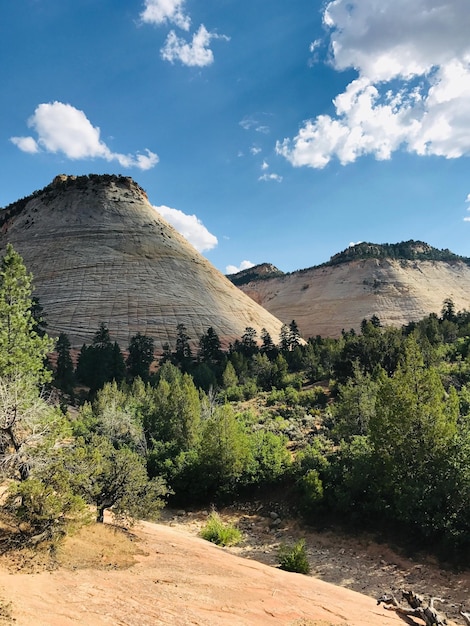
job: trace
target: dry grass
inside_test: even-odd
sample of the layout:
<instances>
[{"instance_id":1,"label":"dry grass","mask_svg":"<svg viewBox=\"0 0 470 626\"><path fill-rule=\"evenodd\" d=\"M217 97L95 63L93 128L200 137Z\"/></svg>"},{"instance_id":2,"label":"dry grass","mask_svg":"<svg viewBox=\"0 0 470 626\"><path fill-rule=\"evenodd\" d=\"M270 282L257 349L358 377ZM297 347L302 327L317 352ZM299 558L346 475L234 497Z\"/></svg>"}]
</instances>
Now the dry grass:
<instances>
[{"instance_id":1,"label":"dry grass","mask_svg":"<svg viewBox=\"0 0 470 626\"><path fill-rule=\"evenodd\" d=\"M34 548L28 547L14 547L14 542L7 542L7 548L0 555L0 565L10 572L36 573L47 570L53 570L59 567L72 570L83 569L125 569L134 565L136 554L143 554L134 535L127 530L110 524L92 524L83 527L73 535L69 535L62 539L51 542L44 542ZM0 619L2 616L2 606L0 602Z\"/></svg>"},{"instance_id":2,"label":"dry grass","mask_svg":"<svg viewBox=\"0 0 470 626\"><path fill-rule=\"evenodd\" d=\"M66 538L58 547L56 553L57 565L69 569L125 569L131 567L135 561L135 555L141 552L134 535L125 529L109 524L94 524L80 528L79 532Z\"/></svg>"}]
</instances>

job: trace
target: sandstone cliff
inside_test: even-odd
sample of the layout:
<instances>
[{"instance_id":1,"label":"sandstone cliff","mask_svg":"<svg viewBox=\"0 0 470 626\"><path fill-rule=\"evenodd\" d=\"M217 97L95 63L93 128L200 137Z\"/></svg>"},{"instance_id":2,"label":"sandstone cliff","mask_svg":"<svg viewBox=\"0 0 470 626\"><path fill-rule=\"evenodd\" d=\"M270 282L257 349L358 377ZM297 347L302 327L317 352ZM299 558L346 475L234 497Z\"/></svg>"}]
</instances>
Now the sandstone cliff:
<instances>
[{"instance_id":1,"label":"sandstone cliff","mask_svg":"<svg viewBox=\"0 0 470 626\"><path fill-rule=\"evenodd\" d=\"M29 271L33 273L35 292L46 314L49 334L56 336L61 332L67 333L74 348L85 342L89 344L101 321L108 325L112 337L125 349L131 337L138 332L154 337L157 352L166 341L174 348L177 324L183 323L194 342L212 325L224 344L241 337L246 326L252 326L259 332L264 326L277 341L282 323L246 296L204 258L171 226L151 206L144 191L130 178L118 176L95 176L69 177L64 175L58 177L44 189L7 207L0 215L0 254L9 241L22 256Z\"/></svg>"},{"instance_id":2,"label":"sandstone cliff","mask_svg":"<svg viewBox=\"0 0 470 626\"><path fill-rule=\"evenodd\" d=\"M276 277L255 280L239 285L240 289L273 314L287 324L295 318L303 337L312 337L318 335L335 337L340 335L342 329L359 329L362 320L377 315L383 324L397 326L422 318L432 312L439 314L446 298L452 298L457 310L470 309L470 268L465 262L458 260L446 261L381 258L371 258L350 261L335 265L326 265Z\"/></svg>"}]
</instances>

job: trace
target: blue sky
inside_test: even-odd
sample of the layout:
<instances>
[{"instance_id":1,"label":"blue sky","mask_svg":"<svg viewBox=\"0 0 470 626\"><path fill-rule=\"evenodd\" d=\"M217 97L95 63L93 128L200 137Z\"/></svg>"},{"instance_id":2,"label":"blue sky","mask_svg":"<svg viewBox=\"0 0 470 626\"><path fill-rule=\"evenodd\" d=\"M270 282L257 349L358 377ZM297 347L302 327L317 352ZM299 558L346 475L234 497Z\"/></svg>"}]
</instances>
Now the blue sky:
<instances>
[{"instance_id":1,"label":"blue sky","mask_svg":"<svg viewBox=\"0 0 470 626\"><path fill-rule=\"evenodd\" d=\"M15 0L4 3L0 24L1 84L0 113L0 203L2 207L49 184L57 174L119 173L133 177L147 192L150 202L222 272L269 261L285 272L317 265L356 241L391 243L416 238L470 257L470 37L470 7L467 0L269 0Z\"/></svg>"}]
</instances>

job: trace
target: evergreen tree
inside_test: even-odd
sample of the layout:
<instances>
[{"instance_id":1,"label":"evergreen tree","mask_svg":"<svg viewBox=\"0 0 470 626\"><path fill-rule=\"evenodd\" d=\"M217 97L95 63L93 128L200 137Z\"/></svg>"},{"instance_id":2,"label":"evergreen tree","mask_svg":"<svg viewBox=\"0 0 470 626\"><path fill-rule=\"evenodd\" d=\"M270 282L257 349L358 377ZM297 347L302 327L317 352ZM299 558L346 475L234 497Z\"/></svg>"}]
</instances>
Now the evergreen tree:
<instances>
[{"instance_id":1,"label":"evergreen tree","mask_svg":"<svg viewBox=\"0 0 470 626\"><path fill-rule=\"evenodd\" d=\"M0 266L0 459L19 472L22 481L28 477L30 469L30 450L29 443L36 429L47 432L48 427L41 422L48 411L46 404L40 399L40 386L51 379L51 372L45 368L45 359L48 352L52 351L54 343L47 335L40 337L34 329L35 324L31 311L31 275L27 273L22 259L9 243Z\"/></svg>"},{"instance_id":2,"label":"evergreen tree","mask_svg":"<svg viewBox=\"0 0 470 626\"><path fill-rule=\"evenodd\" d=\"M57 341L56 345L57 359L55 373L55 383L58 388L67 393L72 392L74 381L74 371L73 362L70 353L70 349L71 345L67 334L61 333Z\"/></svg>"},{"instance_id":3,"label":"evergreen tree","mask_svg":"<svg viewBox=\"0 0 470 626\"><path fill-rule=\"evenodd\" d=\"M121 351L117 342L112 343L107 325L101 323L99 329L95 334L91 346L83 345L78 360L76 373L79 380L86 385L90 387L90 391L93 392L103 387L104 384L113 380L120 381L124 379L126 370L124 359Z\"/></svg>"},{"instance_id":4,"label":"evergreen tree","mask_svg":"<svg viewBox=\"0 0 470 626\"><path fill-rule=\"evenodd\" d=\"M271 361L278 355L278 351L274 343L270 334L266 329L267 328L262 328L261 333L261 338L262 344L260 350L262 354L266 354L266 355Z\"/></svg>"},{"instance_id":5,"label":"evergreen tree","mask_svg":"<svg viewBox=\"0 0 470 626\"><path fill-rule=\"evenodd\" d=\"M243 335L242 336L241 348L243 353L247 358L251 358L258 351L258 347L256 339L257 335L257 331L252 327L246 327Z\"/></svg>"},{"instance_id":6,"label":"evergreen tree","mask_svg":"<svg viewBox=\"0 0 470 626\"><path fill-rule=\"evenodd\" d=\"M51 380L51 373L43 367L47 354L53 350L53 341L46 336L39 336L35 329L36 323L31 311L32 307L31 287L32 277L27 271L21 257L14 249L12 245L8 244L5 255L2 260L0 270L0 376L15 377L22 375L39 384Z\"/></svg>"},{"instance_id":7,"label":"evergreen tree","mask_svg":"<svg viewBox=\"0 0 470 626\"><path fill-rule=\"evenodd\" d=\"M140 377L144 381L148 381L150 367L154 359L154 343L153 338L143 335L139 332L131 338L128 350L128 357L126 361L127 369L129 376L132 378Z\"/></svg>"},{"instance_id":8,"label":"evergreen tree","mask_svg":"<svg viewBox=\"0 0 470 626\"><path fill-rule=\"evenodd\" d=\"M300 332L297 323L293 319L289 325L289 335L288 340L289 346L289 350L294 350L298 346L300 346Z\"/></svg>"},{"instance_id":9,"label":"evergreen tree","mask_svg":"<svg viewBox=\"0 0 470 626\"><path fill-rule=\"evenodd\" d=\"M285 324L282 324L279 340L280 340L279 345L281 352L285 353L289 351L290 345L290 331L289 327Z\"/></svg>"},{"instance_id":10,"label":"evergreen tree","mask_svg":"<svg viewBox=\"0 0 470 626\"><path fill-rule=\"evenodd\" d=\"M223 357L220 340L217 333L213 327L209 327L206 332L206 333L201 336L199 342L199 350L198 355L200 360L211 365L219 364Z\"/></svg>"},{"instance_id":11,"label":"evergreen tree","mask_svg":"<svg viewBox=\"0 0 470 626\"><path fill-rule=\"evenodd\" d=\"M179 367L184 372L188 372L191 368L193 360L191 347L189 343L191 339L187 332L186 326L182 323L178 323L177 328L176 347L175 351L171 356L172 363Z\"/></svg>"}]
</instances>

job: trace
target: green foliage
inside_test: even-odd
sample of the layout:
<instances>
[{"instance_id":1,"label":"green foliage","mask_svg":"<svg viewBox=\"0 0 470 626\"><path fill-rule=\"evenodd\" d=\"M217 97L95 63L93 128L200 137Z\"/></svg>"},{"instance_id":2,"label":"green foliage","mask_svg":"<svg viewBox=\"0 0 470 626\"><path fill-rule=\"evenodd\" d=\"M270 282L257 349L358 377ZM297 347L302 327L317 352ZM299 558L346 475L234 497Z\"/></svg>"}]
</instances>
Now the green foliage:
<instances>
[{"instance_id":1,"label":"green foliage","mask_svg":"<svg viewBox=\"0 0 470 626\"><path fill-rule=\"evenodd\" d=\"M54 382L57 387L66 393L70 393L73 391L73 387L75 380L73 362L70 353L71 344L68 337L65 333L61 333L56 344L57 359L54 377Z\"/></svg>"},{"instance_id":2,"label":"green foliage","mask_svg":"<svg viewBox=\"0 0 470 626\"><path fill-rule=\"evenodd\" d=\"M249 436L245 427L237 418L233 409L229 404L215 408L212 414L202 424L202 430L200 442L200 455L201 474L208 493L220 493L235 490L237 484L240 484L242 476L250 461L250 447Z\"/></svg>"},{"instance_id":3,"label":"green foliage","mask_svg":"<svg viewBox=\"0 0 470 626\"><path fill-rule=\"evenodd\" d=\"M208 520L200 532L201 537L206 540L221 546L230 546L237 545L242 539L242 535L241 531L231 524L224 523L216 512L212 512L209 517Z\"/></svg>"},{"instance_id":4,"label":"green foliage","mask_svg":"<svg viewBox=\"0 0 470 626\"><path fill-rule=\"evenodd\" d=\"M353 368L353 376L344 384L338 386L337 397L332 409L333 425L333 434L337 440L344 438L349 440L356 435L364 435L368 434L370 420L374 418L376 401L379 383L368 374L364 374L356 361Z\"/></svg>"},{"instance_id":5,"label":"green foliage","mask_svg":"<svg viewBox=\"0 0 470 626\"><path fill-rule=\"evenodd\" d=\"M312 469L301 477L298 484L301 496L300 497L300 504L305 513L311 513L315 511L319 503L323 500L324 494L323 484L320 478L318 470Z\"/></svg>"},{"instance_id":6,"label":"green foliage","mask_svg":"<svg viewBox=\"0 0 470 626\"><path fill-rule=\"evenodd\" d=\"M24 535L31 540L40 535L41 540L52 539L66 533L67 529L77 527L89 521L89 514L84 500L78 495L73 493L66 480L55 481L55 484L47 484L43 479L31 477L21 482L11 484L5 505L5 510L13 514L17 521L18 525L22 525Z\"/></svg>"},{"instance_id":7,"label":"green foliage","mask_svg":"<svg viewBox=\"0 0 470 626\"><path fill-rule=\"evenodd\" d=\"M310 565L308 560L308 556L304 539L301 539L291 546L284 544L281 545L278 555L279 568L286 571L304 574L309 574L310 570Z\"/></svg>"},{"instance_id":8,"label":"green foliage","mask_svg":"<svg viewBox=\"0 0 470 626\"><path fill-rule=\"evenodd\" d=\"M118 344L111 341L109 330L105 324L101 322L100 326L93 339L92 345L89 346L83 345L81 349L77 364L76 375L79 381L88 386L93 393L99 389L106 383L114 380L119 382L123 380L125 376L126 370L124 359Z\"/></svg>"},{"instance_id":9,"label":"green foliage","mask_svg":"<svg viewBox=\"0 0 470 626\"><path fill-rule=\"evenodd\" d=\"M214 365L220 363L223 357L220 340L217 333L213 327L209 327L206 332L200 337L198 355L199 359L203 362Z\"/></svg>"},{"instance_id":10,"label":"green foliage","mask_svg":"<svg viewBox=\"0 0 470 626\"><path fill-rule=\"evenodd\" d=\"M358 259L377 258L387 258L409 260L428 260L451 261L461 260L468 263L470 260L453 253L447 249L437 249L421 241L408 240L408 241L392 244L377 244L365 242L348 247L346 250L333 256L328 263L322 265L336 265Z\"/></svg>"},{"instance_id":11,"label":"green foliage","mask_svg":"<svg viewBox=\"0 0 470 626\"><path fill-rule=\"evenodd\" d=\"M145 416L144 425L149 440L175 441L178 450L187 450L197 444L199 433L199 424L201 417L201 405L199 393L190 374L182 374L177 368L167 362L162 368L160 379L154 392L152 410Z\"/></svg>"},{"instance_id":12,"label":"green foliage","mask_svg":"<svg viewBox=\"0 0 470 626\"><path fill-rule=\"evenodd\" d=\"M127 447L144 456L147 449L140 404L129 391L119 388L115 381L112 383L108 383L98 392L93 405L93 414L94 418L93 431L104 436L117 448Z\"/></svg>"},{"instance_id":13,"label":"green foliage","mask_svg":"<svg viewBox=\"0 0 470 626\"><path fill-rule=\"evenodd\" d=\"M276 435L275 433L263 430L258 430L250 435L251 461L248 467L249 482L258 485L263 485L272 484L286 475L291 465L291 457L287 448L288 438L284 435Z\"/></svg>"},{"instance_id":14,"label":"green foliage","mask_svg":"<svg viewBox=\"0 0 470 626\"><path fill-rule=\"evenodd\" d=\"M87 448L85 460L87 467L91 470L87 479L81 486L87 499L95 504L97 512L97 522L103 522L104 511L111 508L117 519L132 522L137 519L156 519L164 503L163 499L168 493L165 483L162 479L156 478L149 480L143 459L138 454L127 448L115 449L108 440L102 437L95 437Z\"/></svg>"},{"instance_id":15,"label":"green foliage","mask_svg":"<svg viewBox=\"0 0 470 626\"><path fill-rule=\"evenodd\" d=\"M51 380L51 372L44 367L45 356L53 350L53 341L46 336L39 336L35 329L36 323L32 314L32 302L31 291L32 276L28 273L20 256L14 249L12 245L8 244L5 255L2 259L0 269L0 377L19 377L28 378L32 384L40 384Z\"/></svg>"},{"instance_id":16,"label":"green foliage","mask_svg":"<svg viewBox=\"0 0 470 626\"><path fill-rule=\"evenodd\" d=\"M131 338L128 349L128 356L126 362L129 377L133 379L138 377L145 381L148 381L150 367L154 360L154 343L153 338L138 333Z\"/></svg>"}]
</instances>

